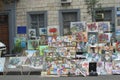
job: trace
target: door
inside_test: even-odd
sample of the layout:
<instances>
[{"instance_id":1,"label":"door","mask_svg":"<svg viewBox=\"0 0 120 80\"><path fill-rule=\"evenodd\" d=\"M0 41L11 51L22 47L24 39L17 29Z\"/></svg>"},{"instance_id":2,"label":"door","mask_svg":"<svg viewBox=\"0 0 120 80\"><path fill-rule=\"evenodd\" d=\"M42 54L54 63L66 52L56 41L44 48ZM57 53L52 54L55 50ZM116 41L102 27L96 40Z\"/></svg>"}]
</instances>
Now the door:
<instances>
[{"instance_id":1,"label":"door","mask_svg":"<svg viewBox=\"0 0 120 80\"><path fill-rule=\"evenodd\" d=\"M9 26L8 21L8 15L0 15L0 41L4 43L6 45L7 49L8 52L9 50L9 29L8 24Z\"/></svg>"}]
</instances>

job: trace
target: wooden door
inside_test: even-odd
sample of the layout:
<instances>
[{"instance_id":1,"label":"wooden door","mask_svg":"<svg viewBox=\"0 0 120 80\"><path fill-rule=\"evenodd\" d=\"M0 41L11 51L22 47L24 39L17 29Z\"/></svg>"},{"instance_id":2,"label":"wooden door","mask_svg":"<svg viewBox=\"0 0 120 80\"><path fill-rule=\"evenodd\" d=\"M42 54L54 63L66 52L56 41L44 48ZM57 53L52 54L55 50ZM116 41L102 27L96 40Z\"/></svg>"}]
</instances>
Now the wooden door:
<instances>
[{"instance_id":1,"label":"wooden door","mask_svg":"<svg viewBox=\"0 0 120 80\"><path fill-rule=\"evenodd\" d=\"M7 47L8 52L9 50L9 29L8 24L9 26L8 21L8 15L0 15L0 41L4 43Z\"/></svg>"}]
</instances>

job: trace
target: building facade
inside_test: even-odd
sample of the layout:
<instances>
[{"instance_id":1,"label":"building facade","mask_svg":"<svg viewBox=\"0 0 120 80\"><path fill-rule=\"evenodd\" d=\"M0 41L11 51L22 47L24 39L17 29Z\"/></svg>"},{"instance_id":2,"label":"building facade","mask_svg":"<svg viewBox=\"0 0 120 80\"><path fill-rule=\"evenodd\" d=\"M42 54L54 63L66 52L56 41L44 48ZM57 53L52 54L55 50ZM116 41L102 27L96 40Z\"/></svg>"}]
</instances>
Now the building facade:
<instances>
[{"instance_id":1,"label":"building facade","mask_svg":"<svg viewBox=\"0 0 120 80\"><path fill-rule=\"evenodd\" d=\"M9 30L9 42L10 42L11 38L18 36L17 33L17 27L20 26L25 26L27 27L27 31L28 33L28 29L34 28L36 29L36 33L39 34L38 29L44 27L49 28L49 26L58 26L59 31L59 35L65 35L70 34L70 22L82 21L91 22L92 22L91 14L90 16L87 12L87 6L84 1L85 0L20 0L16 3L14 3L14 5L13 12L9 11L11 12L11 15L15 15L11 18L10 17L9 24L10 22L9 26L11 26ZM103 8L102 11L95 9L95 13L100 15L100 18L96 18L95 21L110 21L111 23L111 28L114 32L115 30L115 26L118 26L118 23L119 17L116 16L116 7L120 7L120 0L100 0L99 2ZM67 4L63 2L63 3L60 1L65 1L69 2ZM9 44L11 50L12 46L11 45L14 43L10 43ZM11 19L12 21L11 23ZM14 27L13 25L14 23ZM13 32L15 33L12 33Z\"/></svg>"}]
</instances>

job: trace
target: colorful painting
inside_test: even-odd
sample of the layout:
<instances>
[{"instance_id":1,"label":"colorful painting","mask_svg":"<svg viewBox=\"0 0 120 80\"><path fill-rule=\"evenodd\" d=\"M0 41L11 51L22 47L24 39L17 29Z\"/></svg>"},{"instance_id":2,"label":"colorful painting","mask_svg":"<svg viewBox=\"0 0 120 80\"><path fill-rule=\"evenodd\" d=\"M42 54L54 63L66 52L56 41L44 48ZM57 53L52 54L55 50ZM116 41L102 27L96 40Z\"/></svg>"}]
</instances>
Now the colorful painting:
<instances>
[{"instance_id":1,"label":"colorful painting","mask_svg":"<svg viewBox=\"0 0 120 80\"><path fill-rule=\"evenodd\" d=\"M23 56L30 57L40 56L39 55L39 51L35 50L25 50L25 53L24 51Z\"/></svg>"},{"instance_id":2,"label":"colorful painting","mask_svg":"<svg viewBox=\"0 0 120 80\"><path fill-rule=\"evenodd\" d=\"M49 49L48 48L48 46L46 45L42 46L39 46L40 56L43 56L45 54L45 50Z\"/></svg>"},{"instance_id":3,"label":"colorful painting","mask_svg":"<svg viewBox=\"0 0 120 80\"><path fill-rule=\"evenodd\" d=\"M28 40L28 49L31 50L37 50L39 45L39 40Z\"/></svg>"},{"instance_id":4,"label":"colorful painting","mask_svg":"<svg viewBox=\"0 0 120 80\"><path fill-rule=\"evenodd\" d=\"M118 51L120 51L120 42L118 40L116 43L116 51L120 52Z\"/></svg>"},{"instance_id":5,"label":"colorful painting","mask_svg":"<svg viewBox=\"0 0 120 80\"><path fill-rule=\"evenodd\" d=\"M117 42L118 41L120 41L120 30L117 30L115 34Z\"/></svg>"},{"instance_id":6,"label":"colorful painting","mask_svg":"<svg viewBox=\"0 0 120 80\"><path fill-rule=\"evenodd\" d=\"M76 40L80 42L87 42L88 38L87 39L88 35L87 37L87 32L78 32L80 33L76 33Z\"/></svg>"},{"instance_id":7,"label":"colorful painting","mask_svg":"<svg viewBox=\"0 0 120 80\"><path fill-rule=\"evenodd\" d=\"M10 57L9 59L8 68L17 68L18 66L22 66L22 65L24 61L25 59L26 61L26 57Z\"/></svg>"},{"instance_id":8,"label":"colorful painting","mask_svg":"<svg viewBox=\"0 0 120 80\"><path fill-rule=\"evenodd\" d=\"M29 31L28 35L29 33L29 38L35 38L36 36L36 30L34 29L29 29L28 33Z\"/></svg>"},{"instance_id":9,"label":"colorful painting","mask_svg":"<svg viewBox=\"0 0 120 80\"><path fill-rule=\"evenodd\" d=\"M26 48L28 46L26 44L27 42L25 37L21 37L17 38L18 37L14 38L14 45L17 47Z\"/></svg>"},{"instance_id":10,"label":"colorful painting","mask_svg":"<svg viewBox=\"0 0 120 80\"><path fill-rule=\"evenodd\" d=\"M112 34L110 33L101 33L100 35L99 33L98 40L99 38L99 43L106 43L111 41Z\"/></svg>"},{"instance_id":11,"label":"colorful painting","mask_svg":"<svg viewBox=\"0 0 120 80\"><path fill-rule=\"evenodd\" d=\"M39 28L39 34L42 35L47 35L47 28Z\"/></svg>"},{"instance_id":12,"label":"colorful painting","mask_svg":"<svg viewBox=\"0 0 120 80\"><path fill-rule=\"evenodd\" d=\"M5 60L5 58L0 58L0 72L4 72Z\"/></svg>"},{"instance_id":13,"label":"colorful painting","mask_svg":"<svg viewBox=\"0 0 120 80\"><path fill-rule=\"evenodd\" d=\"M88 43L92 45L96 45L98 42L98 33L96 32L89 32L88 35Z\"/></svg>"},{"instance_id":14,"label":"colorful painting","mask_svg":"<svg viewBox=\"0 0 120 80\"><path fill-rule=\"evenodd\" d=\"M105 63L103 62L97 62L97 71L98 75L106 75L107 73L104 67L105 67Z\"/></svg>"},{"instance_id":15,"label":"colorful painting","mask_svg":"<svg viewBox=\"0 0 120 80\"><path fill-rule=\"evenodd\" d=\"M108 75L111 75L112 73L112 68L113 70L112 63L113 62L105 62L105 69Z\"/></svg>"},{"instance_id":16,"label":"colorful painting","mask_svg":"<svg viewBox=\"0 0 120 80\"><path fill-rule=\"evenodd\" d=\"M47 36L43 35L40 36L39 44L42 45L47 45L48 44L48 40Z\"/></svg>"},{"instance_id":17,"label":"colorful painting","mask_svg":"<svg viewBox=\"0 0 120 80\"><path fill-rule=\"evenodd\" d=\"M110 31L110 22L98 22L98 28L100 33L106 32Z\"/></svg>"},{"instance_id":18,"label":"colorful painting","mask_svg":"<svg viewBox=\"0 0 120 80\"><path fill-rule=\"evenodd\" d=\"M30 60L30 66L28 67L36 69L41 69L42 71L43 67L43 57L31 57Z\"/></svg>"},{"instance_id":19,"label":"colorful painting","mask_svg":"<svg viewBox=\"0 0 120 80\"><path fill-rule=\"evenodd\" d=\"M47 29L48 36L55 36L59 35L59 33L58 26L48 26L48 31Z\"/></svg>"},{"instance_id":20,"label":"colorful painting","mask_svg":"<svg viewBox=\"0 0 120 80\"><path fill-rule=\"evenodd\" d=\"M90 32L98 32L98 24L95 22L91 22L93 23L87 23L87 31Z\"/></svg>"},{"instance_id":21,"label":"colorful painting","mask_svg":"<svg viewBox=\"0 0 120 80\"><path fill-rule=\"evenodd\" d=\"M120 74L120 60L116 60L114 61L113 62L113 68L112 73L115 74Z\"/></svg>"},{"instance_id":22,"label":"colorful painting","mask_svg":"<svg viewBox=\"0 0 120 80\"><path fill-rule=\"evenodd\" d=\"M86 30L86 23L84 22L71 22L70 29L71 33L74 34L81 32L85 32Z\"/></svg>"}]
</instances>

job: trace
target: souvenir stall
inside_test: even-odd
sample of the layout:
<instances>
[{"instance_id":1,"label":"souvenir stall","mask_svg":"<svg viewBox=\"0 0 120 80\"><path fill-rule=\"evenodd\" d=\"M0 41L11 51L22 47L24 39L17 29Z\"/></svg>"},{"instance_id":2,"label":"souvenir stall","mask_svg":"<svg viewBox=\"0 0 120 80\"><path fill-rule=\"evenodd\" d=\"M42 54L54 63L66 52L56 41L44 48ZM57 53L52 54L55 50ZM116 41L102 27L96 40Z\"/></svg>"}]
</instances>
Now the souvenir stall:
<instances>
[{"instance_id":1,"label":"souvenir stall","mask_svg":"<svg viewBox=\"0 0 120 80\"><path fill-rule=\"evenodd\" d=\"M21 72L22 75L24 71L28 71L28 75L33 71L39 71L41 76L54 76L58 77L63 76L90 76L105 75L120 74L120 49L119 44L120 46L119 37L119 32L116 32L116 38L112 38L114 37L112 32L111 31L109 22L93 22L89 23L83 22L71 22L70 29L70 30L72 34L71 35L59 36L59 32L56 26L50 26L48 29L44 28L40 28L39 31L39 37L36 37L36 33L35 29L29 29L28 32L28 37L26 37L26 35L19 37L14 38L15 48L12 52L18 52L19 54L19 50L23 52L21 54L16 56L17 57L10 57L6 60L4 57L0 58L0 71L4 73L11 71L17 70Z\"/></svg>"}]
</instances>

